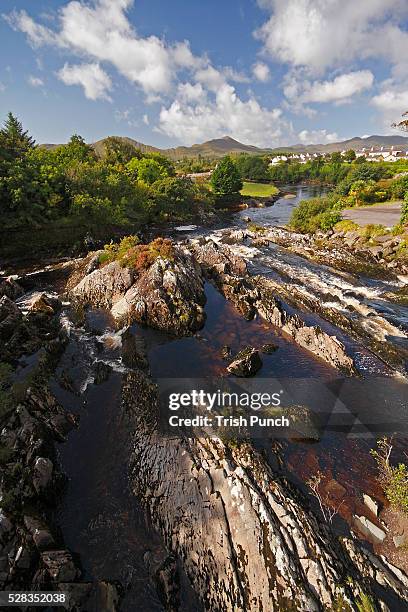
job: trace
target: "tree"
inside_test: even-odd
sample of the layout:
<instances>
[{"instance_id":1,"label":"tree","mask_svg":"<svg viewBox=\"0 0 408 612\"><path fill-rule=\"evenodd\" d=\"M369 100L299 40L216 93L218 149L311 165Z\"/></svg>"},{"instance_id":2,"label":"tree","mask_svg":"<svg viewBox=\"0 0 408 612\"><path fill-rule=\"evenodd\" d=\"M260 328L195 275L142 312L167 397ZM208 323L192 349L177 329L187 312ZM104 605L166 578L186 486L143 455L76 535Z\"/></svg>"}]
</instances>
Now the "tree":
<instances>
[{"instance_id":1,"label":"tree","mask_svg":"<svg viewBox=\"0 0 408 612\"><path fill-rule=\"evenodd\" d=\"M61 145L54 150L54 154L58 163L59 163L66 167L70 165L74 162L83 162L96 160L96 156L92 146L88 145L82 137L74 133L66 145Z\"/></svg>"},{"instance_id":2,"label":"tree","mask_svg":"<svg viewBox=\"0 0 408 612\"><path fill-rule=\"evenodd\" d=\"M124 165L128 163L133 158L141 158L142 156L141 152L130 142L124 138L116 137L108 137L103 142L104 151L103 152L103 157L106 162L113 165L117 164Z\"/></svg>"},{"instance_id":3,"label":"tree","mask_svg":"<svg viewBox=\"0 0 408 612\"><path fill-rule=\"evenodd\" d=\"M211 176L211 185L216 195L221 196L236 194L242 189L243 184L239 173L235 163L232 160L230 156L225 156L217 165Z\"/></svg>"},{"instance_id":4,"label":"tree","mask_svg":"<svg viewBox=\"0 0 408 612\"><path fill-rule=\"evenodd\" d=\"M350 149L345 152L344 156L343 156L345 161L350 162L354 161L356 158L356 154L354 150L352 149Z\"/></svg>"},{"instance_id":5,"label":"tree","mask_svg":"<svg viewBox=\"0 0 408 612\"><path fill-rule=\"evenodd\" d=\"M0 131L0 151L3 158L10 161L21 157L35 146L35 141L28 133L28 131L24 131L22 123L9 111L7 119L4 123L2 128Z\"/></svg>"},{"instance_id":6,"label":"tree","mask_svg":"<svg viewBox=\"0 0 408 612\"><path fill-rule=\"evenodd\" d=\"M236 166L242 179L247 179L256 181L268 179L268 165L264 157L245 154L241 154L235 159Z\"/></svg>"},{"instance_id":7,"label":"tree","mask_svg":"<svg viewBox=\"0 0 408 612\"><path fill-rule=\"evenodd\" d=\"M330 161L333 163L341 163L343 160L341 153L336 151L337 152L333 152L330 157Z\"/></svg>"}]
</instances>

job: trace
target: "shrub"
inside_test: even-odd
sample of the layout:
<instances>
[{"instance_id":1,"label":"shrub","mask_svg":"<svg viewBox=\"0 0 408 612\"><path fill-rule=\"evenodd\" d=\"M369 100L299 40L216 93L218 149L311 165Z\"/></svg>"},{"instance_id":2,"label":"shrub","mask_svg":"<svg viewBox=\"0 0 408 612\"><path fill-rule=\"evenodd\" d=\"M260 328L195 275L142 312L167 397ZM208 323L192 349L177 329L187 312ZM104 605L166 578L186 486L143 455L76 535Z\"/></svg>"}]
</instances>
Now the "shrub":
<instances>
[{"instance_id":1,"label":"shrub","mask_svg":"<svg viewBox=\"0 0 408 612\"><path fill-rule=\"evenodd\" d=\"M408 190L405 194L404 201L402 206L401 215L401 224L408 224Z\"/></svg>"},{"instance_id":2,"label":"shrub","mask_svg":"<svg viewBox=\"0 0 408 612\"><path fill-rule=\"evenodd\" d=\"M403 199L405 195L408 191L408 175L397 178L392 182L390 187L390 191L393 198L398 199Z\"/></svg>"},{"instance_id":3,"label":"shrub","mask_svg":"<svg viewBox=\"0 0 408 612\"><path fill-rule=\"evenodd\" d=\"M360 234L367 240L389 233L389 230L386 229L385 226L378 224L368 224L367 226L360 228Z\"/></svg>"},{"instance_id":4,"label":"shrub","mask_svg":"<svg viewBox=\"0 0 408 612\"><path fill-rule=\"evenodd\" d=\"M301 201L299 205L293 210L289 225L294 229L301 232L314 232L319 229L326 231L330 229L341 220L341 215L338 211L332 210L332 200L329 198L315 198L313 199Z\"/></svg>"},{"instance_id":5,"label":"shrub","mask_svg":"<svg viewBox=\"0 0 408 612\"><path fill-rule=\"evenodd\" d=\"M388 500L393 507L408 514L408 469L407 465L400 463L396 466L391 465L390 460L391 453L393 448L391 442L385 437L377 441L378 450L374 449L370 451L377 464L379 471L379 481L382 486Z\"/></svg>"},{"instance_id":6,"label":"shrub","mask_svg":"<svg viewBox=\"0 0 408 612\"><path fill-rule=\"evenodd\" d=\"M168 239L159 237L148 244L139 244L139 240L134 236L129 236L122 239L120 243L116 245L111 243L105 246L105 250L98 260L102 263L107 263L113 261L118 261L122 267L132 268L139 272L147 269L160 257L170 261L174 260L175 252L172 241Z\"/></svg>"},{"instance_id":7,"label":"shrub","mask_svg":"<svg viewBox=\"0 0 408 612\"><path fill-rule=\"evenodd\" d=\"M339 222L334 226L335 230L339 232L349 232L358 230L360 226L354 222L350 220L343 220Z\"/></svg>"}]
</instances>

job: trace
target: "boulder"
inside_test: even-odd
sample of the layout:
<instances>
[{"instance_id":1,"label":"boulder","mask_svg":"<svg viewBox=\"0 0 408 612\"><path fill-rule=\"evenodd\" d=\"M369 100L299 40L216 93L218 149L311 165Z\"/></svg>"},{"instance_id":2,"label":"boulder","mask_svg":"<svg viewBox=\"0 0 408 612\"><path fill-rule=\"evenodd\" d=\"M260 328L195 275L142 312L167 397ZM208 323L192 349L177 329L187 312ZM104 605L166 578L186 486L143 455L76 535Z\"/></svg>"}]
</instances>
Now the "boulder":
<instances>
[{"instance_id":1,"label":"boulder","mask_svg":"<svg viewBox=\"0 0 408 612\"><path fill-rule=\"evenodd\" d=\"M380 528L364 516L353 515L353 521L359 531L364 534L367 538L375 543L382 543L386 537L386 533Z\"/></svg>"},{"instance_id":2,"label":"boulder","mask_svg":"<svg viewBox=\"0 0 408 612\"><path fill-rule=\"evenodd\" d=\"M278 345L272 343L268 343L261 346L260 351L265 354L272 354L278 349Z\"/></svg>"},{"instance_id":3,"label":"boulder","mask_svg":"<svg viewBox=\"0 0 408 612\"><path fill-rule=\"evenodd\" d=\"M53 296L48 295L45 293L35 293L27 304L29 312L37 312L45 314L52 316L61 308L61 303L59 299Z\"/></svg>"},{"instance_id":4,"label":"boulder","mask_svg":"<svg viewBox=\"0 0 408 612\"><path fill-rule=\"evenodd\" d=\"M228 372L238 377L250 377L256 374L262 366L262 361L258 351L251 347L246 347L237 354L227 368Z\"/></svg>"},{"instance_id":5,"label":"boulder","mask_svg":"<svg viewBox=\"0 0 408 612\"><path fill-rule=\"evenodd\" d=\"M41 553L41 560L51 580L55 582L69 582L73 581L77 578L79 573L74 563L71 553L67 550L52 550Z\"/></svg>"},{"instance_id":6,"label":"boulder","mask_svg":"<svg viewBox=\"0 0 408 612\"><path fill-rule=\"evenodd\" d=\"M177 335L183 335L193 333L203 326L205 319L205 314L203 308L205 302L204 285L200 268L189 253L176 247L176 255L172 260L158 257L148 269L142 272L124 296L113 305L111 312L118 324L128 323L135 321Z\"/></svg>"},{"instance_id":7,"label":"boulder","mask_svg":"<svg viewBox=\"0 0 408 612\"><path fill-rule=\"evenodd\" d=\"M23 288L11 277L9 277L3 280L0 280L0 297L6 296L13 301L22 296L24 292Z\"/></svg>"},{"instance_id":8,"label":"boulder","mask_svg":"<svg viewBox=\"0 0 408 612\"><path fill-rule=\"evenodd\" d=\"M405 547L408 545L408 538L407 534L403 533L402 535L398 535L393 537L393 541L396 548Z\"/></svg>"},{"instance_id":9,"label":"boulder","mask_svg":"<svg viewBox=\"0 0 408 612\"><path fill-rule=\"evenodd\" d=\"M379 508L379 504L371 497L367 494L363 494L363 499L364 503L369 509L376 517L378 516Z\"/></svg>"},{"instance_id":10,"label":"boulder","mask_svg":"<svg viewBox=\"0 0 408 612\"><path fill-rule=\"evenodd\" d=\"M18 307L10 298L5 295L0 300L0 340L7 340L11 337L19 323L20 323L22 319L22 315Z\"/></svg>"},{"instance_id":11,"label":"boulder","mask_svg":"<svg viewBox=\"0 0 408 612\"><path fill-rule=\"evenodd\" d=\"M33 475L33 485L37 493L40 494L46 491L51 483L53 474L53 464L51 460L43 457L38 457L35 462L34 466Z\"/></svg>"},{"instance_id":12,"label":"boulder","mask_svg":"<svg viewBox=\"0 0 408 612\"><path fill-rule=\"evenodd\" d=\"M85 305L91 305L95 307L104 307L109 308L124 296L126 292L132 285L134 279L134 275L133 271L127 268L122 268L118 262L111 262L105 266L95 270L83 278L69 293L70 297Z\"/></svg>"}]
</instances>

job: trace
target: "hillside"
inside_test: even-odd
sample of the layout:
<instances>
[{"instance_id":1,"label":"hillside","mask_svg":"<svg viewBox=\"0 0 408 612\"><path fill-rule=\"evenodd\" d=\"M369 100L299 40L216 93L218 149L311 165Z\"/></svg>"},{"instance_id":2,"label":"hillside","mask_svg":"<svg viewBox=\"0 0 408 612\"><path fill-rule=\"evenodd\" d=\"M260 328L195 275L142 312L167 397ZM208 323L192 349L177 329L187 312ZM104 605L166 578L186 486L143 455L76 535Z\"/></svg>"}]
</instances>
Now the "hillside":
<instances>
[{"instance_id":1,"label":"hillside","mask_svg":"<svg viewBox=\"0 0 408 612\"><path fill-rule=\"evenodd\" d=\"M387 136L375 135L364 138L358 137L334 143L309 145L297 144L291 146L263 149L252 145L244 144L228 136L210 140L200 144L195 144L189 147L183 146L172 148L162 149L149 145L140 142L128 137L117 137L133 145L143 153L149 153L154 152L163 154L174 160L186 157L201 157L218 158L228 154L237 154L241 153L254 154L264 154L276 152L297 152L320 153L328 153L350 149L358 150L363 148L380 147L389 147L393 145L404 150L408 150L408 137L401 136L396 134ZM104 138L92 144L99 155L103 152ZM53 144L42 144L46 148L52 148L59 145Z\"/></svg>"}]
</instances>

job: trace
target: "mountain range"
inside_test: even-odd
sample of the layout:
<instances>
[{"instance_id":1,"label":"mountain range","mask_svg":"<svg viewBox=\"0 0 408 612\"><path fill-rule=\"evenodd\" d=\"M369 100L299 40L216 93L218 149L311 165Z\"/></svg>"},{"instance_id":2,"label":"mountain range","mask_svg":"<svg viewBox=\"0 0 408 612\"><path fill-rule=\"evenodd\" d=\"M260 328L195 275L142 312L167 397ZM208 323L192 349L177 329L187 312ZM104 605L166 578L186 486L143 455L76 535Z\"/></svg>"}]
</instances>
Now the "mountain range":
<instances>
[{"instance_id":1,"label":"mountain range","mask_svg":"<svg viewBox=\"0 0 408 612\"><path fill-rule=\"evenodd\" d=\"M222 157L227 154L237 154L241 153L254 154L268 154L280 152L327 153L351 149L358 150L363 148L395 146L403 150L408 150L408 137L397 135L373 135L364 138L356 137L335 143L306 145L302 144L297 144L290 146L274 148L260 148L252 145L244 144L228 136L210 140L203 143L190 146L180 146L173 148L162 149L142 143L128 137L116 137L134 146L143 153L154 152L161 153L173 159L191 158L200 156L214 158ZM91 144L98 153L102 153L106 138ZM59 145L45 144L45 148L52 148Z\"/></svg>"}]
</instances>

